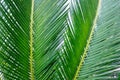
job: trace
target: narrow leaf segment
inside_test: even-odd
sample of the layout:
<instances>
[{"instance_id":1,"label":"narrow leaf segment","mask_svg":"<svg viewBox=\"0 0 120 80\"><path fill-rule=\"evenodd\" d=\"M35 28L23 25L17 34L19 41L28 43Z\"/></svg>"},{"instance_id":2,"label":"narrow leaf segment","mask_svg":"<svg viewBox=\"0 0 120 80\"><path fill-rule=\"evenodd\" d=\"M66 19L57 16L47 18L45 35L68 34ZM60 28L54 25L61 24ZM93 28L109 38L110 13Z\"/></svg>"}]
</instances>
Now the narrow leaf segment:
<instances>
[{"instance_id":1,"label":"narrow leaf segment","mask_svg":"<svg viewBox=\"0 0 120 80\"><path fill-rule=\"evenodd\" d=\"M101 4L101 0L99 0L98 5L98 6L95 18L93 24L93 25L89 38L87 42L87 44L82 57L76 72L74 77L73 80L77 80L77 78L82 67L84 61L87 54L87 52L89 47L90 41L91 43L92 35L93 35L96 24L98 15L100 8Z\"/></svg>"},{"instance_id":2,"label":"narrow leaf segment","mask_svg":"<svg viewBox=\"0 0 120 80\"><path fill-rule=\"evenodd\" d=\"M30 24L30 80L34 80L34 74L33 61L33 22L34 24L33 18L34 4L34 0L32 0L31 12L30 21L31 21Z\"/></svg>"}]
</instances>

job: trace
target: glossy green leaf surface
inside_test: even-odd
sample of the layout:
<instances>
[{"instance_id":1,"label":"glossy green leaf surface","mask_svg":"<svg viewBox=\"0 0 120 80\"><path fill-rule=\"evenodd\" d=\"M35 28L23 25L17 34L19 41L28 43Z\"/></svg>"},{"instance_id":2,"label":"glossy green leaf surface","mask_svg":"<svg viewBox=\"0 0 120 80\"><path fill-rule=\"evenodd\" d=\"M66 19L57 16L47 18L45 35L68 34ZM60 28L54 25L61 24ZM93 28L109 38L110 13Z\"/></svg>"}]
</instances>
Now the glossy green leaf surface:
<instances>
[{"instance_id":1,"label":"glossy green leaf surface","mask_svg":"<svg viewBox=\"0 0 120 80\"><path fill-rule=\"evenodd\" d=\"M120 0L101 0L101 8L98 17L95 30L93 36L88 52L88 54L84 62L84 64L79 75L79 80L119 80L120 68L120 31L119 27L120 23L120 4L119 6Z\"/></svg>"},{"instance_id":2,"label":"glossy green leaf surface","mask_svg":"<svg viewBox=\"0 0 120 80\"><path fill-rule=\"evenodd\" d=\"M67 0L60 0L62 1L56 0L1 0L0 3L0 57L1 61L0 68L1 73L3 73L4 77L5 80L11 80L15 79L24 80L35 80L33 79L39 80L43 79L44 80L51 79L54 72L54 68L58 65L56 63L57 55L56 57L57 49L57 48L61 42L61 38L60 35L62 35L66 22L66 18L68 9L68 5Z\"/></svg>"},{"instance_id":3,"label":"glossy green leaf surface","mask_svg":"<svg viewBox=\"0 0 120 80\"><path fill-rule=\"evenodd\" d=\"M86 48L87 41L88 39L93 25L94 19L96 15L98 1L96 0L71 0L70 4L70 8L68 16L68 23L67 27L68 26L67 30L65 34L65 39L63 48L61 50L62 53L60 53L60 62L61 62L58 67L59 71L58 69L58 75L60 75L62 76L57 79L63 80L61 79L72 80L75 78L75 77L77 73L78 67L81 60L81 58L84 52L85 46Z\"/></svg>"},{"instance_id":4,"label":"glossy green leaf surface","mask_svg":"<svg viewBox=\"0 0 120 80\"><path fill-rule=\"evenodd\" d=\"M31 1L27 1L11 0L0 0L0 14L1 12L0 19L0 51L0 57L3 59L1 65L0 63L1 68L2 66L1 71L4 75L4 79L10 80L13 79L19 79L17 78L24 80L24 79L27 80L29 77L29 25L30 21L29 16L30 18L30 12ZM26 4L30 4L30 5L26 5Z\"/></svg>"},{"instance_id":5,"label":"glossy green leaf surface","mask_svg":"<svg viewBox=\"0 0 120 80\"><path fill-rule=\"evenodd\" d=\"M120 58L119 60L120 46L120 31L119 27L120 23L120 0L0 0L0 80L58 80L120 80L119 74L120 70Z\"/></svg>"}]
</instances>

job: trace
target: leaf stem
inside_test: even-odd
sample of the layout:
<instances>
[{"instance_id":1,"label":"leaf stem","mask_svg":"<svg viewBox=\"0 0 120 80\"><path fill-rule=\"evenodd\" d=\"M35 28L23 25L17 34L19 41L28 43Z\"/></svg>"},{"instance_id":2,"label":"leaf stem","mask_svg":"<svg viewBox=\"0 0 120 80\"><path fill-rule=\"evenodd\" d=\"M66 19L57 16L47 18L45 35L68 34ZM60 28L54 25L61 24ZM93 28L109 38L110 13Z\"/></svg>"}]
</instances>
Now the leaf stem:
<instances>
[{"instance_id":1,"label":"leaf stem","mask_svg":"<svg viewBox=\"0 0 120 80\"><path fill-rule=\"evenodd\" d=\"M29 55L30 59L30 80L34 80L34 74L33 61L33 22L34 24L33 18L34 4L34 0L32 0L31 12L30 19L30 57Z\"/></svg>"},{"instance_id":2,"label":"leaf stem","mask_svg":"<svg viewBox=\"0 0 120 80\"><path fill-rule=\"evenodd\" d=\"M99 14L99 10L101 5L101 0L99 0L97 9L95 18L93 24L92 30L91 31L90 36L87 42L87 44L82 57L76 72L74 77L73 80L77 80L77 78L82 67L84 61L86 57L89 46L90 43L93 35L96 24L98 15Z\"/></svg>"}]
</instances>

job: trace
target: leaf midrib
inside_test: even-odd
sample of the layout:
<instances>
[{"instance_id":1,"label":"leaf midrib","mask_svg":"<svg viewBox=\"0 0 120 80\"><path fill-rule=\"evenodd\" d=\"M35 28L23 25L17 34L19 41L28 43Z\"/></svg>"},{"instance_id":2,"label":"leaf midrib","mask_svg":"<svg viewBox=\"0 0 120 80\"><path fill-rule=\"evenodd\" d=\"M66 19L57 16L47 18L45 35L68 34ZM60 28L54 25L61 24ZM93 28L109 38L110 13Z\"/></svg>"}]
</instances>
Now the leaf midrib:
<instances>
[{"instance_id":1,"label":"leaf midrib","mask_svg":"<svg viewBox=\"0 0 120 80\"><path fill-rule=\"evenodd\" d=\"M73 80L77 80L77 78L83 65L83 63L87 54L88 49L91 41L92 39L92 35L94 34L94 30L96 25L97 19L99 12L99 11L101 7L101 0L99 0L97 9L96 14L94 20L92 29L90 33L90 35L88 39L87 44L86 46L83 54L78 67L77 69L74 77Z\"/></svg>"},{"instance_id":2,"label":"leaf midrib","mask_svg":"<svg viewBox=\"0 0 120 80\"><path fill-rule=\"evenodd\" d=\"M34 80L34 74L33 61L33 25L34 21L33 21L34 7L34 0L32 0L31 10L30 21L30 54L29 58L30 62L30 80Z\"/></svg>"}]
</instances>

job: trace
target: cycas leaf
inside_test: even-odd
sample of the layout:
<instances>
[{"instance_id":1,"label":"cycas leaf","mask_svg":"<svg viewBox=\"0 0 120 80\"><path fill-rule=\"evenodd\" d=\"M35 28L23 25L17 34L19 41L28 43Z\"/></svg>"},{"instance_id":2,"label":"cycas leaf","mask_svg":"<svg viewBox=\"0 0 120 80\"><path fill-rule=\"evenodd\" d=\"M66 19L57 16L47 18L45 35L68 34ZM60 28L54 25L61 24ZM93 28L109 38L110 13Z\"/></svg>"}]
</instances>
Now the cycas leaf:
<instances>
[{"instance_id":1,"label":"cycas leaf","mask_svg":"<svg viewBox=\"0 0 120 80\"><path fill-rule=\"evenodd\" d=\"M78 76L78 71L79 71L78 67L81 60L82 62L82 56L84 52L84 49L87 43L88 38L93 25L94 19L96 15L98 0L70 0L70 8L68 21L68 25L67 25L68 27L65 34L65 38L63 48L61 50L60 55L59 53L60 59L60 63L58 67L57 76L58 74L58 79L63 80L65 79L66 80L71 80L76 79L76 76Z\"/></svg>"},{"instance_id":2,"label":"cycas leaf","mask_svg":"<svg viewBox=\"0 0 120 80\"><path fill-rule=\"evenodd\" d=\"M88 50L87 55L82 68L79 74L78 80L79 79L80 80L119 80L120 68L120 35L119 27L120 23L120 0L101 0L101 4L100 2L101 7L99 11L99 14L97 20L95 27L96 25L96 27L94 31L90 45Z\"/></svg>"},{"instance_id":3,"label":"cycas leaf","mask_svg":"<svg viewBox=\"0 0 120 80\"><path fill-rule=\"evenodd\" d=\"M28 79L29 75L29 43L29 26L30 18L29 20L30 14L30 12L29 5L26 5L26 3L31 4L31 2L29 1L21 1L23 2L16 0L0 0L0 14L1 12L0 19L0 32L1 36L0 39L0 57L3 59L1 64L0 64L2 72L4 75L5 79L9 79L7 80L14 79Z\"/></svg>"},{"instance_id":4,"label":"cycas leaf","mask_svg":"<svg viewBox=\"0 0 120 80\"><path fill-rule=\"evenodd\" d=\"M77 80L75 79L82 80L112 80L119 79L119 69L120 65L119 58L120 47L119 42L120 35L119 30L119 17L120 17L119 13L120 5L119 7L120 0L0 0L0 79L9 80ZM101 3L101 10L100 8Z\"/></svg>"},{"instance_id":5,"label":"cycas leaf","mask_svg":"<svg viewBox=\"0 0 120 80\"><path fill-rule=\"evenodd\" d=\"M34 22L34 37L34 41L37 45L34 44L34 61L35 75L37 80L42 80L40 79L47 80L53 78L54 70L57 65L57 57L56 52L57 54L57 49L59 45L61 42L62 37L65 28L67 13L68 9L68 5L67 0L60 0L62 1L56 0L41 0L39 3L37 0L35 1Z\"/></svg>"},{"instance_id":6,"label":"cycas leaf","mask_svg":"<svg viewBox=\"0 0 120 80\"><path fill-rule=\"evenodd\" d=\"M67 14L68 6L67 0L60 0L62 1L56 0L0 0L0 58L1 62L0 67L0 71L3 75L5 80L11 80L15 79L20 80L35 80L33 79L40 80L45 80L50 79L52 78L52 74L54 74L54 70L57 65L56 63L57 59L56 53L62 38L61 36L64 31L66 22L66 18Z\"/></svg>"}]
</instances>

